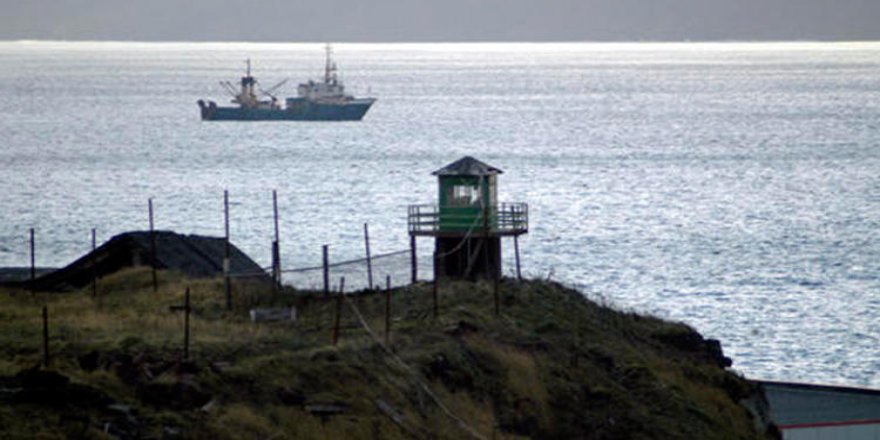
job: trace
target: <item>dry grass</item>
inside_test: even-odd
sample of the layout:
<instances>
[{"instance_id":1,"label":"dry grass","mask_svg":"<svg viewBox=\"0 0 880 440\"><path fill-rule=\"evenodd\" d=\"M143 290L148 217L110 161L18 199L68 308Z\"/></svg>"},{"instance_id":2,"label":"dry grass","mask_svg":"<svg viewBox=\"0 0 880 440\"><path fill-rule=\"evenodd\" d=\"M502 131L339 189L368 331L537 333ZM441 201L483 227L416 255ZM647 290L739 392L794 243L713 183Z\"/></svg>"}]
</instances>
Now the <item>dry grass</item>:
<instances>
[{"instance_id":1,"label":"dry grass","mask_svg":"<svg viewBox=\"0 0 880 440\"><path fill-rule=\"evenodd\" d=\"M301 292L272 293L256 286L236 285L233 311L226 311L222 280L190 280L173 273L160 273L160 288L153 293L150 270L131 270L101 280L97 298L88 289L68 294L0 294L0 376L10 376L41 362L41 307L46 304L50 313L53 369L134 409L140 427L137 436L158 436L177 431L182 438L465 438L470 435L419 384L426 384L443 405L485 438L762 438L751 431L751 420L721 384L743 384L741 380L694 354L667 347L655 335L693 331L685 326L604 308L583 299L580 294L546 282L504 283L502 316L494 316L492 283L450 283L440 290L440 317L433 319L430 285L394 290L392 349L408 366L402 366L363 330L345 302L339 345L330 344L336 300ZM0 424L9 436L65 435L62 413L85 415L90 424L84 435L100 438L99 427L120 417L103 407L0 406ZM297 305L300 319L294 323L251 324L246 310L254 305ZM213 402L206 409L178 404L189 398L187 392L157 403L143 393L148 387L173 390L180 384L191 384ZM378 337L383 337L384 294L368 294L352 299ZM193 308L191 340L193 363L182 363L183 315L168 308L182 303L185 289L190 289ZM344 413L321 418L306 410L313 403L342 405ZM378 409L381 400L404 418L400 423ZM85 368L82 359L93 353L98 368ZM141 374L158 365L157 378Z\"/></svg>"}]
</instances>

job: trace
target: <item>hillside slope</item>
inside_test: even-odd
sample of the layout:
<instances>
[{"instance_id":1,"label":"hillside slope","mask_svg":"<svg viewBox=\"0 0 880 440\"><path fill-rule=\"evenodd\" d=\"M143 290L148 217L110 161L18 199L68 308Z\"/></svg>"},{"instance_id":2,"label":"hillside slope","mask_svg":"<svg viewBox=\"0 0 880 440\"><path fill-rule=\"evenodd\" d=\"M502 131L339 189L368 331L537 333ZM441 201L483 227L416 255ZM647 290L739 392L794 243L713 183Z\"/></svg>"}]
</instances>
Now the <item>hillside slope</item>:
<instances>
[{"instance_id":1,"label":"hillside slope","mask_svg":"<svg viewBox=\"0 0 880 440\"><path fill-rule=\"evenodd\" d=\"M225 311L222 280L189 280L172 273L162 273L159 293L153 293L149 271L133 270L102 280L96 299L85 292L57 295L6 292L0 299L0 437L55 438L298 438L584 438L609 439L759 439L776 437L776 429L765 421L763 397L754 385L723 367L728 363L716 342L705 340L689 326L603 307L560 285L541 281L503 282L500 287L500 315L495 315L492 283L456 282L440 286L437 319L433 315L432 286L423 284L391 291L391 344L384 346L385 292L368 293L340 301L305 292L270 293L247 285L236 286L234 311ZM251 324L247 316L248 308L296 304L300 318L295 322ZM182 303L185 288L192 291L191 357L182 360L183 314L168 308ZM40 369L42 336L41 305L49 307L51 367ZM341 310L338 344L332 345L336 309Z\"/></svg>"}]
</instances>

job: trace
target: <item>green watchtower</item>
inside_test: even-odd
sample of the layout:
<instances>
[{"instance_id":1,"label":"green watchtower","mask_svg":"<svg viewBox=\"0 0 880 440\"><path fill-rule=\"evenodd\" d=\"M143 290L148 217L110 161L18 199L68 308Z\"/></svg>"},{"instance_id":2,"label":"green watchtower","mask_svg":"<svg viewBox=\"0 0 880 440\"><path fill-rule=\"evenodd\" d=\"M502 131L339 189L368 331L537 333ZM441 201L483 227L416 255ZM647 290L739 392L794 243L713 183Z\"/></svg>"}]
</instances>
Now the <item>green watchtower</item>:
<instances>
[{"instance_id":1,"label":"green watchtower","mask_svg":"<svg viewBox=\"0 0 880 440\"><path fill-rule=\"evenodd\" d=\"M501 275L501 236L518 236L528 232L528 206L524 203L497 203L497 176L503 172L472 157L466 156L432 173L438 177L438 205L413 205L409 207L408 224L411 237L424 236L435 237L435 268L438 276L473 278L479 276L493 277Z\"/></svg>"}]
</instances>

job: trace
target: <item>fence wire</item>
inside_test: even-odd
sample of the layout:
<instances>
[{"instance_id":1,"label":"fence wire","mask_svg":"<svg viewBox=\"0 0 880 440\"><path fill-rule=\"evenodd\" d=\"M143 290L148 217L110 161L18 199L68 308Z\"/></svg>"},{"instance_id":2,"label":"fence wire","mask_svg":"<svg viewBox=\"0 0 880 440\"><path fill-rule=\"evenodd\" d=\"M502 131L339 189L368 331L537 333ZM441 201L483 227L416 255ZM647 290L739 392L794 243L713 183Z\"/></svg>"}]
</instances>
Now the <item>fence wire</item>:
<instances>
[{"instance_id":1,"label":"fence wire","mask_svg":"<svg viewBox=\"0 0 880 440\"><path fill-rule=\"evenodd\" d=\"M386 284L386 276L390 276L392 287L401 287L411 284L411 251L408 249L399 251L376 255L371 257L372 277L373 288L384 288ZM355 291L369 288L367 257L339 262L332 262L328 265L330 289L335 291L339 289L340 278L345 277L345 291ZM321 290L324 286L324 269L322 265L309 267L288 269L282 270L282 284L299 289Z\"/></svg>"}]
</instances>

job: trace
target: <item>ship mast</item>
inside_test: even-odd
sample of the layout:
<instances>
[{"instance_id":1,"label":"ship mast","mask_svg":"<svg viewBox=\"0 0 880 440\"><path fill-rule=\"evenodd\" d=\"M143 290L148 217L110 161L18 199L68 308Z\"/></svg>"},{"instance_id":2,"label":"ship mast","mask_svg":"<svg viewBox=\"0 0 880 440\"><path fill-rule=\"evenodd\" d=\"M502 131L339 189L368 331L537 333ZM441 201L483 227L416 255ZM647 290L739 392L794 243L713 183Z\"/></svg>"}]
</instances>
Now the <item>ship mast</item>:
<instances>
[{"instance_id":1,"label":"ship mast","mask_svg":"<svg viewBox=\"0 0 880 440\"><path fill-rule=\"evenodd\" d=\"M242 94L253 94L253 86L255 81L251 75L251 61L248 57L246 60L246 74L241 80L241 84Z\"/></svg>"},{"instance_id":2,"label":"ship mast","mask_svg":"<svg viewBox=\"0 0 880 440\"><path fill-rule=\"evenodd\" d=\"M325 47L326 58L325 65L325 73L324 80L325 84L336 84L336 65L332 61L332 50L331 46L328 42Z\"/></svg>"}]
</instances>

